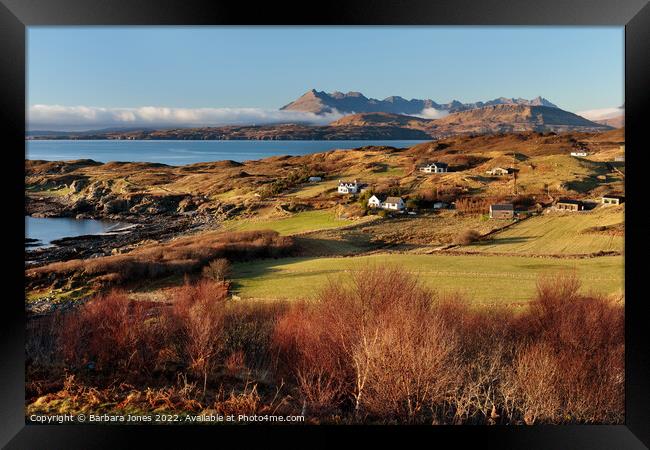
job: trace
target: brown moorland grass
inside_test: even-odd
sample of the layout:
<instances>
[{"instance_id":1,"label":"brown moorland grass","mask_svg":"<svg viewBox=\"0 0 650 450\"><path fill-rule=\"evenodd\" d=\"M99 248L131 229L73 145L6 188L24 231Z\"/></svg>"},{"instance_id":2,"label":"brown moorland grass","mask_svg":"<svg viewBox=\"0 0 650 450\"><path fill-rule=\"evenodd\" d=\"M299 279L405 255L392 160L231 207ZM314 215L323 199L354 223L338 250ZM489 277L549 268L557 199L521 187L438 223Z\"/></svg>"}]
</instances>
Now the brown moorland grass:
<instances>
[{"instance_id":1,"label":"brown moorland grass","mask_svg":"<svg viewBox=\"0 0 650 450\"><path fill-rule=\"evenodd\" d=\"M51 279L78 273L108 284L118 285L145 278L156 278L169 275L181 275L198 270L209 262L218 258L224 258L236 261L243 261L256 258L287 256L294 250L294 242L291 237L281 236L275 231L264 230L258 231L202 233L161 244L148 245L126 254L59 262L27 270L26 274L29 282L37 284L49 283Z\"/></svg>"}]
</instances>

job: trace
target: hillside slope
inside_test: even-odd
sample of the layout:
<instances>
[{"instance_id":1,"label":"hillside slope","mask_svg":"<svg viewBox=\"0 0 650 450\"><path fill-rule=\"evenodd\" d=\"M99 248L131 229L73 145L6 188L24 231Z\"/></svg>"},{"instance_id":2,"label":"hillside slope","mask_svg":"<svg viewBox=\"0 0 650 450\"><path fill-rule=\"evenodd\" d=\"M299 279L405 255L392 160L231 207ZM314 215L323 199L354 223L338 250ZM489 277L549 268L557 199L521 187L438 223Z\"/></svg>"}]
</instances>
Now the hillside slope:
<instances>
[{"instance_id":1,"label":"hillside slope","mask_svg":"<svg viewBox=\"0 0 650 450\"><path fill-rule=\"evenodd\" d=\"M331 123L333 127L353 126L360 127L375 127L386 126L406 128L424 131L432 137L444 137L462 134L486 134L537 131L542 132L552 131L556 132L573 131L589 132L610 130L609 126L593 122L575 114L553 107L503 104L473 109L454 113L440 119L426 119L404 115L385 113L362 113L345 116Z\"/></svg>"}]
</instances>

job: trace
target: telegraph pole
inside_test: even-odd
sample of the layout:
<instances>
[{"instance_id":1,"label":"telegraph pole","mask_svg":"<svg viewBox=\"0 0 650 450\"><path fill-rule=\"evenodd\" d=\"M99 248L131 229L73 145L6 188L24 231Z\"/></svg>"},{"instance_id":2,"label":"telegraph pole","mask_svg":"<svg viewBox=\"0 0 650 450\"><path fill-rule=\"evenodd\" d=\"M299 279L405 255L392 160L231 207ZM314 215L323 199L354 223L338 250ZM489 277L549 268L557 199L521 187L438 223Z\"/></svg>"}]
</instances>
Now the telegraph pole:
<instances>
[{"instance_id":1,"label":"telegraph pole","mask_svg":"<svg viewBox=\"0 0 650 450\"><path fill-rule=\"evenodd\" d=\"M513 169L513 191L514 195L517 195L517 176L516 159L516 155L515 151L512 152L513 162L513 166L512 171Z\"/></svg>"}]
</instances>

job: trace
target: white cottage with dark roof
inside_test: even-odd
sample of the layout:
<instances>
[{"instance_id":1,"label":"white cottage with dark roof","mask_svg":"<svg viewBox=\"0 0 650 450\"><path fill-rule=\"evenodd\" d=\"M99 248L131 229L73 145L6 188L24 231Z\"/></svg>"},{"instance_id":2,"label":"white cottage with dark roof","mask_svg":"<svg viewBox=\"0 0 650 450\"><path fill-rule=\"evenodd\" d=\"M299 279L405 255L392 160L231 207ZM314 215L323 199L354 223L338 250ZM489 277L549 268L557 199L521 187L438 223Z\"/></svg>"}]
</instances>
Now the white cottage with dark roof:
<instances>
[{"instance_id":1,"label":"white cottage with dark roof","mask_svg":"<svg viewBox=\"0 0 650 450\"><path fill-rule=\"evenodd\" d=\"M338 189L338 193L343 194L355 194L359 193L360 185L357 180L349 181L345 181L339 180Z\"/></svg>"},{"instance_id":2,"label":"white cottage with dark roof","mask_svg":"<svg viewBox=\"0 0 650 450\"><path fill-rule=\"evenodd\" d=\"M444 173L448 171L448 164L439 162L432 162L424 165L419 168L419 171L425 173Z\"/></svg>"}]
</instances>

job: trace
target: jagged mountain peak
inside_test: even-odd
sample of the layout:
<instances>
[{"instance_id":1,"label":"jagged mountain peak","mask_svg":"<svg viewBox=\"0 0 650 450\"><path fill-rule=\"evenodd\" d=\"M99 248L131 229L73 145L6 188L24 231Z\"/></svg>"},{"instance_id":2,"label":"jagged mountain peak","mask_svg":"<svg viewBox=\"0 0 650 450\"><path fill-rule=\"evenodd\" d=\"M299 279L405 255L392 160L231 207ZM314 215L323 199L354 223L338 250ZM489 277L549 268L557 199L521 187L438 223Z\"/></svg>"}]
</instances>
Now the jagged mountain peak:
<instances>
[{"instance_id":1,"label":"jagged mountain peak","mask_svg":"<svg viewBox=\"0 0 650 450\"><path fill-rule=\"evenodd\" d=\"M382 100L367 97L359 91L350 91L346 93L335 91L331 93L312 89L296 100L282 107L281 109L324 114L333 112L346 113L383 112L397 114L418 114L426 108L434 108L452 113L467 110L500 104L511 104L520 105L558 107L540 95L532 99L499 97L493 100L470 103L464 103L454 99L448 103L441 104L429 99L413 99L407 100L400 96L389 96Z\"/></svg>"}]
</instances>

